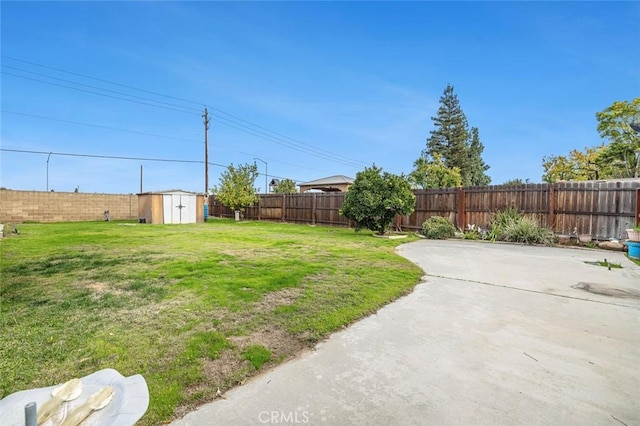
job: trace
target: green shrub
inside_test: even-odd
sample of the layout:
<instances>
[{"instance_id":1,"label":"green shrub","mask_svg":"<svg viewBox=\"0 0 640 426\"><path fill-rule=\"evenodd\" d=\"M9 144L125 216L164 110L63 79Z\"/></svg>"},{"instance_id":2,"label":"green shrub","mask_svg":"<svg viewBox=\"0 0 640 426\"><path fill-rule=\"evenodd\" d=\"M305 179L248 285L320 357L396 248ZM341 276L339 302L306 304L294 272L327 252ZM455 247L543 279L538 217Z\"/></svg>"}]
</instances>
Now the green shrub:
<instances>
[{"instance_id":1,"label":"green shrub","mask_svg":"<svg viewBox=\"0 0 640 426\"><path fill-rule=\"evenodd\" d=\"M505 210L499 211L493 214L490 220L491 230L501 230L510 225L518 221L523 215L516 207L511 207Z\"/></svg>"},{"instance_id":2,"label":"green shrub","mask_svg":"<svg viewBox=\"0 0 640 426\"><path fill-rule=\"evenodd\" d=\"M479 240L483 239L481 234L477 231L473 230L465 230L463 234L462 235L462 239L473 240Z\"/></svg>"},{"instance_id":3,"label":"green shrub","mask_svg":"<svg viewBox=\"0 0 640 426\"><path fill-rule=\"evenodd\" d=\"M552 230L540 225L535 216L522 214L516 208L509 208L509 209L495 213L492 218L491 223L491 239L502 241L530 244L535 244L552 245L555 241L555 236Z\"/></svg>"},{"instance_id":4,"label":"green shrub","mask_svg":"<svg viewBox=\"0 0 640 426\"><path fill-rule=\"evenodd\" d=\"M446 218L438 216L434 216L429 218L425 220L422 226L422 234L431 239L442 239L451 238L455 236L455 228L453 224Z\"/></svg>"},{"instance_id":5,"label":"green shrub","mask_svg":"<svg viewBox=\"0 0 640 426\"><path fill-rule=\"evenodd\" d=\"M474 240L484 240L486 236L486 232L478 227L474 225L470 225L468 228L463 231L462 237L463 239Z\"/></svg>"}]
</instances>

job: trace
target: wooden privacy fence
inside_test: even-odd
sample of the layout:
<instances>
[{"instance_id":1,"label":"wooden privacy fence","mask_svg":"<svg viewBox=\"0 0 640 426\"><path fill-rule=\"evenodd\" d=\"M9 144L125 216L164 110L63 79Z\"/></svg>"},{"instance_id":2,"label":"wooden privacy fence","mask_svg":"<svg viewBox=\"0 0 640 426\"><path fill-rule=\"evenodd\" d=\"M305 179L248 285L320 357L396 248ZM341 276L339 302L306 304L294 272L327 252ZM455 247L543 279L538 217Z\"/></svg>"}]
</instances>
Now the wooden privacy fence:
<instances>
[{"instance_id":1,"label":"wooden privacy fence","mask_svg":"<svg viewBox=\"0 0 640 426\"><path fill-rule=\"evenodd\" d=\"M605 181L564 182L552 184L538 184L416 190L416 210L410 215L396 217L395 224L404 230L418 230L428 217L441 216L449 218L458 228L463 229L469 224L487 227L494 212L514 207L524 213L534 215L540 223L549 227L559 234L591 234L594 239L625 238L626 229L640 223L640 179ZM344 198L344 193L306 193L302 194L262 194L257 205L245 209L244 215L246 219L277 221L336 226L348 226L350 222L339 214ZM233 217L233 212L221 204L212 196L209 202L209 215L221 217Z\"/></svg>"},{"instance_id":2,"label":"wooden privacy fence","mask_svg":"<svg viewBox=\"0 0 640 426\"><path fill-rule=\"evenodd\" d=\"M246 219L258 220L281 221L300 223L339 226L349 226L349 221L339 214L344 198L344 193L338 193L274 194L261 194L257 205L245 208L243 215ZM233 211L216 200L214 195L209 198L209 216L234 217Z\"/></svg>"}]
</instances>

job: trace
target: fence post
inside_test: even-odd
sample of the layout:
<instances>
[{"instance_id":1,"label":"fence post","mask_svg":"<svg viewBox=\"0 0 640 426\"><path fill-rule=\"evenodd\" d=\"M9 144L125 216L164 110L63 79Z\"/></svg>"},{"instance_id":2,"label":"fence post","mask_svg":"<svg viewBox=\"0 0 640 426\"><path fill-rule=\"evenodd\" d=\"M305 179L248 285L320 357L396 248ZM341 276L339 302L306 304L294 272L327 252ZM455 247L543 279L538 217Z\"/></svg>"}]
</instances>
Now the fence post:
<instances>
[{"instance_id":1,"label":"fence post","mask_svg":"<svg viewBox=\"0 0 640 426\"><path fill-rule=\"evenodd\" d=\"M317 194L315 193L313 193L312 202L312 225L316 225L316 218L317 204L316 206L317 198Z\"/></svg>"},{"instance_id":2,"label":"fence post","mask_svg":"<svg viewBox=\"0 0 640 426\"><path fill-rule=\"evenodd\" d=\"M458 187L457 190L457 225L461 231L466 228L466 223L465 200L465 193L463 187Z\"/></svg>"},{"instance_id":3,"label":"fence post","mask_svg":"<svg viewBox=\"0 0 640 426\"><path fill-rule=\"evenodd\" d=\"M402 232L403 217L399 215L396 215L394 219L394 224L398 232Z\"/></svg>"},{"instance_id":4,"label":"fence post","mask_svg":"<svg viewBox=\"0 0 640 426\"><path fill-rule=\"evenodd\" d=\"M635 226L640 226L640 188L639 188L637 189L636 190L636 198L635 217Z\"/></svg>"},{"instance_id":5,"label":"fence post","mask_svg":"<svg viewBox=\"0 0 640 426\"><path fill-rule=\"evenodd\" d=\"M281 219L284 222L286 218L286 213L285 215L286 209L286 194L283 193L282 198L282 207L281 212L282 210Z\"/></svg>"},{"instance_id":6,"label":"fence post","mask_svg":"<svg viewBox=\"0 0 640 426\"><path fill-rule=\"evenodd\" d=\"M615 183L615 195L614 199L615 203L615 213L617 214L621 213L622 207L621 209L620 195L621 181L620 183L619 181ZM617 216L615 222L616 222L615 226L619 225L618 224L618 217ZM637 223L637 214L635 219ZM607 184L607 188L608 190L608 186Z\"/></svg>"},{"instance_id":7,"label":"fence post","mask_svg":"<svg viewBox=\"0 0 640 426\"><path fill-rule=\"evenodd\" d=\"M555 231L555 212L556 206L555 187L555 183L549 183L548 186L549 189L548 194L548 207L549 209L547 217L547 226Z\"/></svg>"},{"instance_id":8,"label":"fence post","mask_svg":"<svg viewBox=\"0 0 640 426\"><path fill-rule=\"evenodd\" d=\"M261 219L261 215L262 205L263 195L261 194L259 195L258 204L258 209L257 220L260 221Z\"/></svg>"}]
</instances>

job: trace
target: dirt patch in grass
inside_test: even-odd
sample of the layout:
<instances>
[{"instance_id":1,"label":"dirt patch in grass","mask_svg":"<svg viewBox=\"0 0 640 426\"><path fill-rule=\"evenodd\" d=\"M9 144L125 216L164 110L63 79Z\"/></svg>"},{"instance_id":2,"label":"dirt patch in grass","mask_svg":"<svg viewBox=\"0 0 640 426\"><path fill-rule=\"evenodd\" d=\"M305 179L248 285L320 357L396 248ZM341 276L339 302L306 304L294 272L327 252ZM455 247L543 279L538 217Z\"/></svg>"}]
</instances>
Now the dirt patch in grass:
<instances>
[{"instance_id":1,"label":"dirt patch in grass","mask_svg":"<svg viewBox=\"0 0 640 426\"><path fill-rule=\"evenodd\" d=\"M219 358L214 360L206 359L202 359L202 368L203 374L202 379L197 385L184 390L186 397L183 403L179 405L175 408L174 417L178 418L182 417L205 402L210 401L217 397L216 394L218 390L223 393L237 385L241 384L251 372L248 363L240 358L236 352L232 350L227 350L222 353Z\"/></svg>"},{"instance_id":2,"label":"dirt patch in grass","mask_svg":"<svg viewBox=\"0 0 640 426\"><path fill-rule=\"evenodd\" d=\"M96 321L102 324L102 329L107 336L109 332L117 334L141 332L141 337L147 338L158 344L168 342L180 342L192 330L202 329L207 327L202 325L199 327L193 324L203 324L203 313L189 308L191 301L186 298L182 297L177 299L170 299L148 304L140 302L139 306L122 308L116 310L106 309L95 313ZM170 357L181 349L179 345L167 344L167 350L162 355Z\"/></svg>"},{"instance_id":3,"label":"dirt patch in grass","mask_svg":"<svg viewBox=\"0 0 640 426\"><path fill-rule=\"evenodd\" d=\"M245 336L234 336L229 339L241 350L246 347L252 345L261 345L271 350L274 354L276 359L286 359L296 354L307 347L308 343L301 339L297 336L277 327L269 326Z\"/></svg>"},{"instance_id":4,"label":"dirt patch in grass","mask_svg":"<svg viewBox=\"0 0 640 426\"><path fill-rule=\"evenodd\" d=\"M75 285L79 288L87 289L94 293L96 296L100 296L106 293L109 293L115 295L121 295L129 293L120 288L116 288L112 287L109 283L103 282L93 281L88 282L77 282Z\"/></svg>"},{"instance_id":5,"label":"dirt patch in grass","mask_svg":"<svg viewBox=\"0 0 640 426\"><path fill-rule=\"evenodd\" d=\"M319 283L323 282L329 278L330 274L326 272L315 274L305 277L304 283L305 285Z\"/></svg>"},{"instance_id":6,"label":"dirt patch in grass","mask_svg":"<svg viewBox=\"0 0 640 426\"><path fill-rule=\"evenodd\" d=\"M286 305L291 305L303 292L303 288L286 288L281 290L275 291L265 294L262 299L254 304L255 308L261 311L270 311L279 306Z\"/></svg>"},{"instance_id":7,"label":"dirt patch in grass","mask_svg":"<svg viewBox=\"0 0 640 426\"><path fill-rule=\"evenodd\" d=\"M308 342L280 328L270 326L243 336L232 336L228 339L233 343L234 347L223 352L217 360L202 359L202 380L196 385L185 390L187 397L184 403L175 408L175 417L180 418L204 403L209 402L217 398L216 394L219 388L223 398L225 392L238 385L243 384L255 374L256 370L247 360L243 359L241 355L246 348L255 345L259 345L269 349L273 354L272 360L265 364L259 371L263 371L295 356L308 349Z\"/></svg>"},{"instance_id":8,"label":"dirt patch in grass","mask_svg":"<svg viewBox=\"0 0 640 426\"><path fill-rule=\"evenodd\" d=\"M255 259L262 258L260 251L256 250L248 249L237 249L226 248L217 250L217 253L235 258L246 259Z\"/></svg>"}]
</instances>

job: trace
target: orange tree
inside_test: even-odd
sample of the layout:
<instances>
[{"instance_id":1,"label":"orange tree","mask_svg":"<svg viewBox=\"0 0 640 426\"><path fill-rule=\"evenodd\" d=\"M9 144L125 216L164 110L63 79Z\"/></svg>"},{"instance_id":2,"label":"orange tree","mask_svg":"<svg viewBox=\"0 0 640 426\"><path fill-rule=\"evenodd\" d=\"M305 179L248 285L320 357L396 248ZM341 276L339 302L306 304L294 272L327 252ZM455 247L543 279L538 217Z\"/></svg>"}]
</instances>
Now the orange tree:
<instances>
[{"instance_id":1,"label":"orange tree","mask_svg":"<svg viewBox=\"0 0 640 426\"><path fill-rule=\"evenodd\" d=\"M354 222L357 230L368 229L381 235L385 233L387 229L397 214L406 215L412 213L415 207L415 196L412 191L410 184L404 175L397 175L383 171L374 165L370 168L366 168L362 171L357 173L356 178L346 195L340 213L348 219Z\"/></svg>"}]
</instances>

